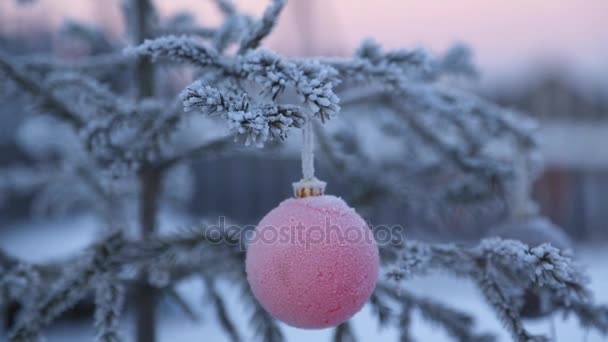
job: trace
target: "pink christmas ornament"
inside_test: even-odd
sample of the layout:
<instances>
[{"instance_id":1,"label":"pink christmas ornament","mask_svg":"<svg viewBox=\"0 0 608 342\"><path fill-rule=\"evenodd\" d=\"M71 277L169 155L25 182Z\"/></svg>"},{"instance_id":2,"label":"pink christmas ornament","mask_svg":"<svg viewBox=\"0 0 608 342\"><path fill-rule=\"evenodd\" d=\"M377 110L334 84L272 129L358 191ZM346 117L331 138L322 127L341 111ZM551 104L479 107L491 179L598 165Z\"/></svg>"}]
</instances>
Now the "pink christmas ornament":
<instances>
[{"instance_id":1,"label":"pink christmas ornament","mask_svg":"<svg viewBox=\"0 0 608 342\"><path fill-rule=\"evenodd\" d=\"M364 220L340 198L321 194L324 183L318 188L319 182L315 179L310 190L302 191L302 186L295 185L296 196L306 194L311 197L287 199L265 216L256 228L256 233L247 251L246 268L249 283L255 296L263 307L272 315L290 325L302 328L323 328L337 325L347 320L360 310L375 288L379 264L378 248L370 230Z\"/></svg>"}]
</instances>

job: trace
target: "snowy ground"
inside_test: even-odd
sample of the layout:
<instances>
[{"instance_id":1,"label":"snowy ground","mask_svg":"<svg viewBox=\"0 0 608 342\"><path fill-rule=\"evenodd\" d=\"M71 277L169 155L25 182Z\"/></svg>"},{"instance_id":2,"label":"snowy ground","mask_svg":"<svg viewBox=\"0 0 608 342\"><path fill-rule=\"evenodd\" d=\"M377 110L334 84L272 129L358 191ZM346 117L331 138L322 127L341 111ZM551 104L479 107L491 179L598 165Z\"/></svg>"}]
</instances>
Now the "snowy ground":
<instances>
[{"instance_id":1,"label":"snowy ground","mask_svg":"<svg viewBox=\"0 0 608 342\"><path fill-rule=\"evenodd\" d=\"M9 234L0 235L0 247L15 255L34 261L41 261L70 254L88 243L96 231L95 222L92 218L83 217L70 222L45 222L46 229L42 231L31 225L19 227ZM200 285L196 280L181 283L179 290L196 308L201 319L194 322L181 313L177 308L165 303L159 329L160 341L172 342L207 341L229 341L215 319L213 308L203 300ZM492 332L499 336L499 341L509 341L508 336L503 330L490 309L484 303L473 285L467 281L438 275L409 281L408 289L425 296L432 297L473 314L477 317L477 325L480 331ZM608 257L608 249L601 247L579 246L577 253L580 262L587 266L587 272L591 278L591 287L600 302L608 303L608 268L605 262ZM355 332L360 341L398 341L396 330L389 328L379 330L375 319L371 314L369 307L365 308L353 318ZM48 342L74 342L91 341L94 333L91 323L84 322L79 324L67 323L56 324L46 334ZM595 342L608 340L594 332L586 333L580 330L575 319L564 321L558 315L554 318L557 341L580 341ZM225 293L231 316L237 323L246 340L251 340L245 316L246 311L240 304L238 291L229 284L224 284L223 291ZM329 341L332 331L328 329L322 330L304 330L282 326L288 341ZM413 324L414 337L420 341L450 341L440 329L416 318ZM530 330L551 335L551 322L547 320L528 322ZM130 318L127 314L123 323L123 330L126 337L130 337ZM0 331L0 341L3 335Z\"/></svg>"}]
</instances>

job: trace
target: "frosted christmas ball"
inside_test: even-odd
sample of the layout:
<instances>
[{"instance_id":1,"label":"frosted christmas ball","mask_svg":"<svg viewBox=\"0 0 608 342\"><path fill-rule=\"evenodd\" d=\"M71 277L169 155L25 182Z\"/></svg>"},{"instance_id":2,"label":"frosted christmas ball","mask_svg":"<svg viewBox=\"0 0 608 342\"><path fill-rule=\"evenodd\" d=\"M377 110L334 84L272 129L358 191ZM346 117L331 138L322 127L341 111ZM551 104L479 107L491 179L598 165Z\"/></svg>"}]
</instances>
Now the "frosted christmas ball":
<instances>
[{"instance_id":1,"label":"frosted christmas ball","mask_svg":"<svg viewBox=\"0 0 608 342\"><path fill-rule=\"evenodd\" d=\"M292 326L311 329L335 326L347 320L360 310L375 288L379 264L378 248L371 231L363 219L341 199L334 196L324 195L297 199L293 198L285 200L263 218L257 227L247 250L246 265L247 277L253 293L260 303L271 315Z\"/></svg>"}]
</instances>

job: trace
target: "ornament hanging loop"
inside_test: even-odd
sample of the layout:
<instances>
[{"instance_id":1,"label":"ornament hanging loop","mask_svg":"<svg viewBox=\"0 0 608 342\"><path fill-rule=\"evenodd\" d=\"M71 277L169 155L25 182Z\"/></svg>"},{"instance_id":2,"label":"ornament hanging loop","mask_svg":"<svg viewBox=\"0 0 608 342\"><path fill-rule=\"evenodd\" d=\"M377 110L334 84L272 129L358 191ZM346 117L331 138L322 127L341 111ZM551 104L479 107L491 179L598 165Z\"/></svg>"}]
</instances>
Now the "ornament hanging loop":
<instances>
[{"instance_id":1,"label":"ornament hanging loop","mask_svg":"<svg viewBox=\"0 0 608 342\"><path fill-rule=\"evenodd\" d=\"M314 140L313 119L312 115L307 115L304 125L302 129L303 133L302 153L301 154L303 178L298 182L293 183L294 195L297 198L302 198L316 196L320 196L324 194L326 183L317 179L314 175Z\"/></svg>"}]
</instances>

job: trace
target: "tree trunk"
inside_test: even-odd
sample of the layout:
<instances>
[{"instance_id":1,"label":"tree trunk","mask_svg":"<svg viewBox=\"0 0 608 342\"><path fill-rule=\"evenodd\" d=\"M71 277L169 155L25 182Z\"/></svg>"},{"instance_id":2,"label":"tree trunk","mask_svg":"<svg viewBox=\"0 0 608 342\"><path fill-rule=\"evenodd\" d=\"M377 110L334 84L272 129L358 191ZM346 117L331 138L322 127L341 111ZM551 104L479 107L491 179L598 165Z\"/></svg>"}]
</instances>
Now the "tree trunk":
<instances>
[{"instance_id":1,"label":"tree trunk","mask_svg":"<svg viewBox=\"0 0 608 342\"><path fill-rule=\"evenodd\" d=\"M142 239L153 235L156 231L158 204L161 188L162 176L160 171L144 165L140 171L139 175L140 189L139 214L140 230ZM157 289L147 284L147 273L145 269L140 276L140 285L135 288L136 332L136 342L156 342L156 305L158 297ZM150 0L132 0L132 17L133 23L133 42L138 44L151 37L152 30L151 23L154 13L153 6ZM150 60L145 58L136 59L134 73L136 97L140 100L154 96L154 86L155 72L154 67Z\"/></svg>"},{"instance_id":2,"label":"tree trunk","mask_svg":"<svg viewBox=\"0 0 608 342\"><path fill-rule=\"evenodd\" d=\"M158 202L161 189L161 173L155 169L143 168L139 175L140 185L140 202L139 215L141 238L145 238L154 234L156 230L158 206ZM135 290L136 312L136 342L152 342L156 341L156 305L158 294L156 289L147 283L147 272L144 270L141 275L140 284Z\"/></svg>"},{"instance_id":3,"label":"tree trunk","mask_svg":"<svg viewBox=\"0 0 608 342\"><path fill-rule=\"evenodd\" d=\"M135 44L143 43L144 40L152 37L152 24L151 22L154 15L153 6L150 0L133 0L133 6L134 16L133 14L134 25L133 40ZM147 58L139 58L136 60L135 71L136 93L137 99L142 99L154 96L154 85L155 71L152 62Z\"/></svg>"}]
</instances>

